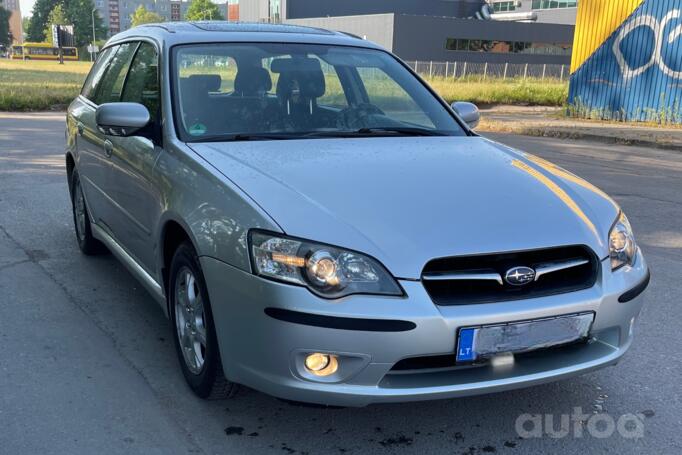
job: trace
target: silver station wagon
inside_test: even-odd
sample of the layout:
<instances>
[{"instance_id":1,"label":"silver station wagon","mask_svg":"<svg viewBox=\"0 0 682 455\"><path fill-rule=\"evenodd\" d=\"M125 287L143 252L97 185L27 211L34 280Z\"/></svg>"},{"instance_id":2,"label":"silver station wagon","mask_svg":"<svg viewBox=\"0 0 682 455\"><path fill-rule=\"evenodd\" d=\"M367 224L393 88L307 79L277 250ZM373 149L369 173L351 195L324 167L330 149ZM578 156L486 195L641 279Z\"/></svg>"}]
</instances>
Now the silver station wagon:
<instances>
[{"instance_id":1,"label":"silver station wagon","mask_svg":"<svg viewBox=\"0 0 682 455\"><path fill-rule=\"evenodd\" d=\"M181 369L191 389L202 398L226 398L241 384L287 400L341 406L446 398L505 390L561 379L617 363L630 345L650 273L620 207L597 187L548 162L474 134L479 111L469 103L447 104L398 58L374 44L346 34L296 26L201 22L146 25L118 34L107 43L68 113L66 161L78 244L85 255L110 250L142 282L170 318Z\"/></svg>"}]
</instances>

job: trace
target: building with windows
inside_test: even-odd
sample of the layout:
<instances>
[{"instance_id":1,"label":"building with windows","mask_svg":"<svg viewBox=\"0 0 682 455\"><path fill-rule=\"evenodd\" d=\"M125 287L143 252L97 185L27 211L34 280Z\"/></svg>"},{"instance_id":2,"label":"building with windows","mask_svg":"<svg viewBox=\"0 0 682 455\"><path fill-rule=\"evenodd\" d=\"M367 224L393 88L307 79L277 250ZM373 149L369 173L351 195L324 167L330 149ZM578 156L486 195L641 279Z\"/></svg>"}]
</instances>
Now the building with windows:
<instances>
[{"instance_id":1,"label":"building with windows","mask_svg":"<svg viewBox=\"0 0 682 455\"><path fill-rule=\"evenodd\" d=\"M103 19L105 24L108 28L110 36L128 29L132 26L130 17L139 6L143 6L148 10L156 13L163 17L165 21L183 21L192 0L94 0L95 6L100 15ZM221 7L223 16L229 21L240 21L240 0L212 0ZM5 0L18 2L20 0Z\"/></svg>"},{"instance_id":2,"label":"building with windows","mask_svg":"<svg viewBox=\"0 0 682 455\"><path fill-rule=\"evenodd\" d=\"M240 21L240 9L239 0L228 0L226 4L227 12L226 16L225 16L228 21Z\"/></svg>"},{"instance_id":3,"label":"building with windows","mask_svg":"<svg viewBox=\"0 0 682 455\"><path fill-rule=\"evenodd\" d=\"M343 31L374 41L407 60L457 61L501 63L529 63L570 64L578 0L343 0L235 0L239 5L239 16L242 21L255 22L283 22Z\"/></svg>"},{"instance_id":4,"label":"building with windows","mask_svg":"<svg viewBox=\"0 0 682 455\"><path fill-rule=\"evenodd\" d=\"M575 25L578 0L527 0L523 1L513 0L495 0L488 2L495 13L515 13L520 14L529 13L534 16L533 20L539 23L549 23Z\"/></svg>"},{"instance_id":5,"label":"building with windows","mask_svg":"<svg viewBox=\"0 0 682 455\"><path fill-rule=\"evenodd\" d=\"M10 32L12 36L13 43L18 44L23 43L23 31L20 4L19 0L0 0L0 6L1 6L11 13L9 22Z\"/></svg>"},{"instance_id":6,"label":"building with windows","mask_svg":"<svg viewBox=\"0 0 682 455\"><path fill-rule=\"evenodd\" d=\"M139 6L143 6L148 10L156 13L163 17L165 21L179 21L183 20L190 4L190 0L94 0L95 6L106 27L108 28L110 36L130 28L131 26L131 16Z\"/></svg>"}]
</instances>

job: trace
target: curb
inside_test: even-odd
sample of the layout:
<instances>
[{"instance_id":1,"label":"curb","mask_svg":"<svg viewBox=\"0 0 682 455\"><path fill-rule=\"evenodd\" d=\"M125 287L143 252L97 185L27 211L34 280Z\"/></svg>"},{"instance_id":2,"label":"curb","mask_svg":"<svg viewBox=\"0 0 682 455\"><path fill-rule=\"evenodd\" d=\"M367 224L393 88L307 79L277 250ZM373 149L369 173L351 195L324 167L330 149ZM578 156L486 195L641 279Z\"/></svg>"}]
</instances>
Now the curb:
<instances>
[{"instance_id":1,"label":"curb","mask_svg":"<svg viewBox=\"0 0 682 455\"><path fill-rule=\"evenodd\" d=\"M533 137L545 137L561 139L584 140L589 140L597 142L627 146L636 146L669 150L678 151L682 152L682 143L659 142L655 141L620 137L590 133L575 132L562 129L557 129L542 127L526 127L517 129L511 128L507 130L500 128L480 129L479 132L484 133L504 133L522 135Z\"/></svg>"}]
</instances>

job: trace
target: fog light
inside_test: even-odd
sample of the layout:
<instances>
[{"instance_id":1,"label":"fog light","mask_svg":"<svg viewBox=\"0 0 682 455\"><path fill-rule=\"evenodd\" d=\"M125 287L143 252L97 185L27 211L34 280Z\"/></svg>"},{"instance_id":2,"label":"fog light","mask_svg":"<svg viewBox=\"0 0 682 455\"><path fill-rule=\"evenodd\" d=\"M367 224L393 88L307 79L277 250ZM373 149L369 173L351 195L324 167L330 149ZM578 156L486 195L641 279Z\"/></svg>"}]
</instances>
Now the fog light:
<instances>
[{"instance_id":1,"label":"fog light","mask_svg":"<svg viewBox=\"0 0 682 455\"><path fill-rule=\"evenodd\" d=\"M305 367L310 373L316 376L328 376L334 373L338 370L338 361L336 356L327 354L317 353L312 353L307 356L305 360Z\"/></svg>"}]
</instances>

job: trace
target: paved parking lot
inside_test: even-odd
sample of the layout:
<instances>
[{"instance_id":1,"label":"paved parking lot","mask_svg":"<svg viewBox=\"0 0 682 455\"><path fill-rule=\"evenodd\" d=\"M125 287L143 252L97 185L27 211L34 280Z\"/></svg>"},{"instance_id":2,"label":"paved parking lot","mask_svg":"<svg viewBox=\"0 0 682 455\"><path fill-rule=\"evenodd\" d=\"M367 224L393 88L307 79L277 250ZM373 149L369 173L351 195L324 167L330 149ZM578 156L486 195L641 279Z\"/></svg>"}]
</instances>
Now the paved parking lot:
<instances>
[{"instance_id":1,"label":"paved parking lot","mask_svg":"<svg viewBox=\"0 0 682 455\"><path fill-rule=\"evenodd\" d=\"M206 402L196 399L185 386L173 350L170 327L160 308L112 256L89 258L80 255L75 244L63 163L63 114L0 115L0 378L0 452L9 454L176 453L467 453L643 453L672 454L682 452L681 384L682 258L682 152L504 135L494 136L499 141L528 150L563 166L606 190L625 208L652 269L653 279L632 350L618 366L566 381L506 393L462 399L408 404L378 405L360 409L326 409L294 406L251 390L243 390L232 401ZM571 421L568 437L519 437L515 427L518 417L527 413L551 416L556 432L577 407L583 411L583 424ZM644 435L633 440L633 431L601 438L609 428L588 432L594 412L608 415L616 423L623 415L638 414ZM543 416L544 433L550 431Z\"/></svg>"}]
</instances>

